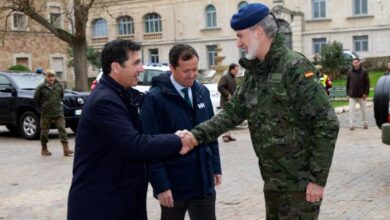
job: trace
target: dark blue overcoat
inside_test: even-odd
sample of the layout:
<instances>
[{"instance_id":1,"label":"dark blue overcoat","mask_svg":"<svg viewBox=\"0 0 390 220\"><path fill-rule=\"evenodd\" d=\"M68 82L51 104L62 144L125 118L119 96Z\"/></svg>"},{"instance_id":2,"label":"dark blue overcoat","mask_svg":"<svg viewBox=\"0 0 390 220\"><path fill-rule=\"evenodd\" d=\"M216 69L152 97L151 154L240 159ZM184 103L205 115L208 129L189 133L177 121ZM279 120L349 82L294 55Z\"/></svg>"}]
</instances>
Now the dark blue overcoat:
<instances>
[{"instance_id":1,"label":"dark blue overcoat","mask_svg":"<svg viewBox=\"0 0 390 220\"><path fill-rule=\"evenodd\" d=\"M141 133L141 125L135 100L139 92L132 89L126 90L109 76L104 75L101 81L88 98L83 110L79 123L76 141L72 183L69 194L68 203L68 220L95 220L99 219L110 220L116 219L125 220L147 220L146 209L147 180L145 161L154 160L167 156L177 155L181 148L180 138L173 134L155 135L145 135Z\"/></svg>"}]
</instances>

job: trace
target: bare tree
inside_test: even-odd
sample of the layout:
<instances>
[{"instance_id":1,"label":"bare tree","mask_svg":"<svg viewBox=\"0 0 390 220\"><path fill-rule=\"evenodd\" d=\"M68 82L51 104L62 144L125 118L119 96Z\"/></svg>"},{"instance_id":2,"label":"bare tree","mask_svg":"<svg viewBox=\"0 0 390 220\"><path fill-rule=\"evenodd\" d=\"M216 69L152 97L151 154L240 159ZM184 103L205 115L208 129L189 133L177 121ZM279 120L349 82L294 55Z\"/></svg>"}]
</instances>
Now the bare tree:
<instances>
[{"instance_id":1,"label":"bare tree","mask_svg":"<svg viewBox=\"0 0 390 220\"><path fill-rule=\"evenodd\" d=\"M70 31L57 26L45 17L43 13L46 6L43 0L36 1L32 0L1 0L0 10L7 11L7 16L10 16L14 12L19 12L23 13L44 27L60 39L70 45L73 49L75 80L75 89L81 91L87 90L88 84L88 78L87 73L88 69L87 54L86 28L87 24L89 11L95 2L95 0L64 0L64 6L68 6L72 3L71 7L64 7L65 13L67 19L72 28Z\"/></svg>"}]
</instances>

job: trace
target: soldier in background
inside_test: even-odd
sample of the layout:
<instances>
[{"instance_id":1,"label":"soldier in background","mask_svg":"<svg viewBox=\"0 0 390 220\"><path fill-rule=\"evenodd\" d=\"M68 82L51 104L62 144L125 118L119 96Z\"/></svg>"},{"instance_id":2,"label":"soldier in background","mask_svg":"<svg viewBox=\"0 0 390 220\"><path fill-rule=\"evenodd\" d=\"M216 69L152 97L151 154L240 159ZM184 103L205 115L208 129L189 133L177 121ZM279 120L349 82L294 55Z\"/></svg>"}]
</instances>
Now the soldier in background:
<instances>
[{"instance_id":1,"label":"soldier in background","mask_svg":"<svg viewBox=\"0 0 390 220\"><path fill-rule=\"evenodd\" d=\"M70 156L74 153L69 149L68 142L68 138L65 127L65 122L63 108L61 103L63 99L64 95L64 89L60 82L56 78L56 73L54 70L48 69L45 75L45 81L37 87L34 96L34 100L38 105L40 109L41 113L40 118L40 125L41 129L40 138L42 148L41 149L41 156L50 156L52 155L47 146L48 140L48 135L51 123L54 123L58 130L60 139L63 146L63 150L64 156Z\"/></svg>"},{"instance_id":2,"label":"soldier in background","mask_svg":"<svg viewBox=\"0 0 390 220\"><path fill-rule=\"evenodd\" d=\"M228 72L221 77L218 84L218 90L221 94L220 103L220 107L223 109L226 103L230 101L236 89L236 80L235 78L239 71L239 65L233 63L229 65ZM231 136L230 132L226 132L226 133L222 135L222 139L224 142L235 141L237 140Z\"/></svg>"},{"instance_id":3,"label":"soldier in background","mask_svg":"<svg viewBox=\"0 0 390 220\"><path fill-rule=\"evenodd\" d=\"M332 159L339 128L339 124L336 114L321 86L314 79L315 68L307 58L300 54L290 50L284 46L283 34L278 32L275 18L271 15L268 7L258 3L253 3L241 8L239 12L232 17L231 26L236 32L238 47L246 50L246 57L240 60L240 65L246 69L244 80L230 102L226 104L224 109L210 120L203 123L194 128L188 135L192 134L199 144L210 142L214 140L221 134L231 129L247 118L253 146L259 161L259 165L264 183L264 191L267 219L317 219Z\"/></svg>"},{"instance_id":4,"label":"soldier in background","mask_svg":"<svg viewBox=\"0 0 390 220\"><path fill-rule=\"evenodd\" d=\"M383 74L386 75L390 75L390 62L388 62L387 65L387 71Z\"/></svg>"}]
</instances>

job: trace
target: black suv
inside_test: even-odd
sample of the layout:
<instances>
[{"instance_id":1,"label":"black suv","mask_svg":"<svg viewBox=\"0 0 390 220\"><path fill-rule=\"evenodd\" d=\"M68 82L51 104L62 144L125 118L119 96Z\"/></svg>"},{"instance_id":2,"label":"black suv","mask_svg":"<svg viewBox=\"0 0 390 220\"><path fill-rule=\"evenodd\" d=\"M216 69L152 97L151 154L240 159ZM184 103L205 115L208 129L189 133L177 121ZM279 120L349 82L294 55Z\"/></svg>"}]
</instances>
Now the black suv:
<instances>
[{"instance_id":1,"label":"black suv","mask_svg":"<svg viewBox=\"0 0 390 220\"><path fill-rule=\"evenodd\" d=\"M36 87L45 80L43 75L29 72L0 72L0 125L5 125L11 132L19 134L28 139L35 139L39 137L40 131L40 124L39 122L40 112L36 104L33 99ZM81 112L83 106L89 93L64 90L65 92L63 103L64 114L66 122L66 126L71 128L76 133L78 122Z\"/></svg>"}]
</instances>

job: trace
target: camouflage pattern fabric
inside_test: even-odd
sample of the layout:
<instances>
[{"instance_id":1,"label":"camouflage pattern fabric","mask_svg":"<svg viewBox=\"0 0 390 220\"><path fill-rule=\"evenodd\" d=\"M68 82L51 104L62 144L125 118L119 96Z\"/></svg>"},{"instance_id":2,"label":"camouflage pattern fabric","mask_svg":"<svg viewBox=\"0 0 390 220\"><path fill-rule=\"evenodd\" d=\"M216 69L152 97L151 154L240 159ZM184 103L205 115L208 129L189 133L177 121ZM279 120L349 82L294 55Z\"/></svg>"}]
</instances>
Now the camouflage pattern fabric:
<instances>
[{"instance_id":1,"label":"camouflage pattern fabric","mask_svg":"<svg viewBox=\"0 0 390 220\"><path fill-rule=\"evenodd\" d=\"M39 107L41 111L41 118L47 118L64 117L63 109L62 104L61 105L64 95L64 91L63 86L56 79L53 85L54 86L49 86L46 80L44 82L37 87L34 96L34 100L37 104Z\"/></svg>"},{"instance_id":2,"label":"camouflage pattern fabric","mask_svg":"<svg viewBox=\"0 0 390 220\"><path fill-rule=\"evenodd\" d=\"M318 219L320 208L321 202L317 202L311 203L306 201L306 192L291 192L285 193L265 191L264 193L266 204L266 219L269 220L314 220Z\"/></svg>"},{"instance_id":3,"label":"camouflage pattern fabric","mask_svg":"<svg viewBox=\"0 0 390 220\"><path fill-rule=\"evenodd\" d=\"M54 123L58 130L60 141L63 143L68 143L68 138L65 126L65 121L64 117L58 117L56 118L41 118L40 123L41 131L40 136L40 140L42 144L44 144L48 143L49 140L48 135L51 123Z\"/></svg>"},{"instance_id":4,"label":"camouflage pattern fabric","mask_svg":"<svg viewBox=\"0 0 390 220\"><path fill-rule=\"evenodd\" d=\"M258 158L260 170L265 183L264 190L280 192L304 192L309 181L325 187L332 160L335 145L339 129L339 122L324 90L314 79L315 67L303 55L287 49L283 44L283 36L278 32L264 61L241 59L239 64L246 69L244 80L233 97L231 102L226 104L225 109L210 120L199 125L191 131L200 144L213 141L221 134L233 128L247 118L254 150Z\"/></svg>"}]
</instances>

